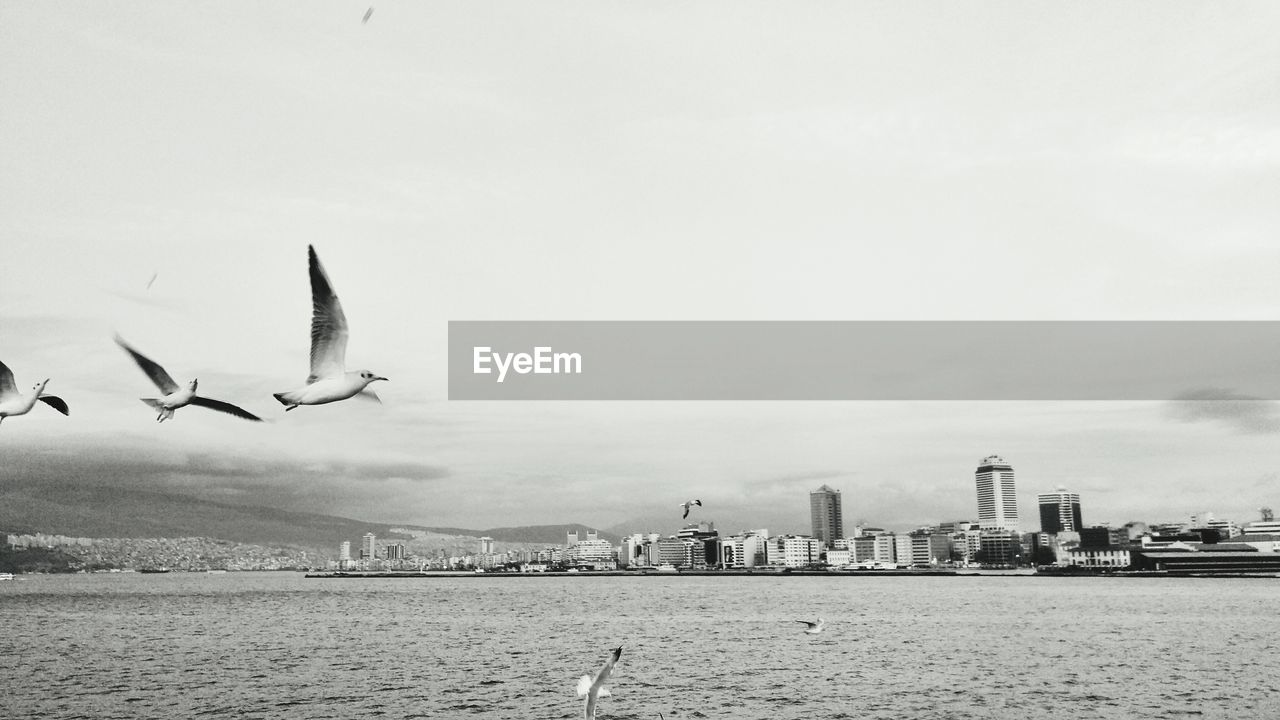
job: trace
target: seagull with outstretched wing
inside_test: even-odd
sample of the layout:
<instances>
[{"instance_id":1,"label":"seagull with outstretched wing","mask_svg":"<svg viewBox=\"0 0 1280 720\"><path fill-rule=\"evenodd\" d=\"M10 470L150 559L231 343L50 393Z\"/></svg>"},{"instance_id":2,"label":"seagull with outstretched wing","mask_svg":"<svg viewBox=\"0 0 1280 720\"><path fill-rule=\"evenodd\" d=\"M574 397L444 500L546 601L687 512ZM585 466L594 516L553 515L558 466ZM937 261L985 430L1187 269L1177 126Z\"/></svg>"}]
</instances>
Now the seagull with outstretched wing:
<instances>
[{"instance_id":1,"label":"seagull with outstretched wing","mask_svg":"<svg viewBox=\"0 0 1280 720\"><path fill-rule=\"evenodd\" d=\"M141 398L141 401L158 411L157 422L172 418L177 409L190 405L206 408L229 414L248 420L262 422L261 418L235 405L201 396L196 395L198 380L193 379L186 387L180 387L162 366L138 352L117 335L115 339L116 343L127 352L139 367L152 381L163 394L161 398Z\"/></svg>"},{"instance_id":2,"label":"seagull with outstretched wing","mask_svg":"<svg viewBox=\"0 0 1280 720\"><path fill-rule=\"evenodd\" d=\"M818 618L815 622L800 620L794 622L802 623L808 627L803 631L807 634L816 634L822 632L825 626L825 624L822 618Z\"/></svg>"},{"instance_id":3,"label":"seagull with outstretched wing","mask_svg":"<svg viewBox=\"0 0 1280 720\"><path fill-rule=\"evenodd\" d=\"M687 518L689 514L691 505L703 506L700 499L691 499L679 505L683 508L683 514L682 519Z\"/></svg>"},{"instance_id":4,"label":"seagull with outstretched wing","mask_svg":"<svg viewBox=\"0 0 1280 720\"><path fill-rule=\"evenodd\" d=\"M28 413L34 406L37 401L43 402L64 415L69 415L69 407L63 399L57 396L44 394L43 390L48 383L48 379L34 385L31 394L24 394L17 390L12 372L4 363L0 361L0 422L7 417L19 416Z\"/></svg>"},{"instance_id":5,"label":"seagull with outstretched wing","mask_svg":"<svg viewBox=\"0 0 1280 720\"><path fill-rule=\"evenodd\" d=\"M345 372L345 355L348 336L348 325L340 303L313 247L308 245L309 266L313 311L311 327L311 372L302 388L272 395L289 411L301 405L318 405L343 400L361 394L377 400L377 396L365 389L371 382L388 379L367 370Z\"/></svg>"},{"instance_id":6,"label":"seagull with outstretched wing","mask_svg":"<svg viewBox=\"0 0 1280 720\"><path fill-rule=\"evenodd\" d=\"M608 679L622 652L622 647L620 646L611 652L610 656L602 668L593 679L588 675L584 675L579 679L577 687L577 694L586 696L584 711L584 720L594 720L596 715L596 708L599 697L606 696L611 694L604 684Z\"/></svg>"}]
</instances>

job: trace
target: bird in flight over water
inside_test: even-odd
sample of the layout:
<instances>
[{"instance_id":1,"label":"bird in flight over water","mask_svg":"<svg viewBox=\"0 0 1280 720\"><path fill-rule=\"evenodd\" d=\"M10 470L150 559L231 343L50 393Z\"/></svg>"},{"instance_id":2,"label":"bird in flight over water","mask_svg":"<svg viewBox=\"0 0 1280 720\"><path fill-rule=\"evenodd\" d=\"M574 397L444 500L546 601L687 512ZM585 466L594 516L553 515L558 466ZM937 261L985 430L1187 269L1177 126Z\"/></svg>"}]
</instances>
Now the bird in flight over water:
<instances>
[{"instance_id":1,"label":"bird in flight over water","mask_svg":"<svg viewBox=\"0 0 1280 720\"><path fill-rule=\"evenodd\" d=\"M577 687L577 694L586 696L584 711L584 720L594 720L596 715L596 708L599 697L606 696L611 694L604 684L608 679L622 651L622 647L620 646L611 652L610 656L593 680L589 675L584 675L579 679Z\"/></svg>"},{"instance_id":2,"label":"bird in flight over water","mask_svg":"<svg viewBox=\"0 0 1280 720\"><path fill-rule=\"evenodd\" d=\"M289 411L301 405L318 405L343 400L361 394L378 401L376 394L365 389L371 382L388 379L367 370L345 372L345 354L348 337L348 325L340 303L313 247L308 245L310 279L313 309L311 332L310 374L304 387L272 395Z\"/></svg>"},{"instance_id":3,"label":"bird in flight over water","mask_svg":"<svg viewBox=\"0 0 1280 720\"><path fill-rule=\"evenodd\" d=\"M237 406L224 402L196 395L198 380L194 379L184 388L179 386L162 367L127 344L118 334L115 338L116 343L130 355L135 362L164 395L159 398L141 398L141 401L158 411L157 422L173 418L176 410L189 405L203 407L236 416L248 420L262 422L261 418Z\"/></svg>"},{"instance_id":4,"label":"bird in flight over water","mask_svg":"<svg viewBox=\"0 0 1280 720\"><path fill-rule=\"evenodd\" d=\"M700 499L691 499L679 505L684 509L682 518L687 518L689 514L691 505L703 506Z\"/></svg>"},{"instance_id":5,"label":"bird in flight over water","mask_svg":"<svg viewBox=\"0 0 1280 720\"><path fill-rule=\"evenodd\" d=\"M825 624L822 618L819 618L814 622L800 620L794 621L796 622L805 624L808 627L803 631L807 634L816 634L824 630Z\"/></svg>"},{"instance_id":6,"label":"bird in flight over water","mask_svg":"<svg viewBox=\"0 0 1280 720\"><path fill-rule=\"evenodd\" d=\"M362 24L367 24L371 17L374 11L374 9L371 5L363 17Z\"/></svg>"},{"instance_id":7,"label":"bird in flight over water","mask_svg":"<svg viewBox=\"0 0 1280 720\"><path fill-rule=\"evenodd\" d=\"M49 381L48 379L34 385L30 395L24 395L17 390L12 372L4 363L0 361L0 422L7 417L24 415L32 409L37 401L43 402L64 415L69 415L69 408L66 402L61 398L56 396L43 394L43 390Z\"/></svg>"}]
</instances>

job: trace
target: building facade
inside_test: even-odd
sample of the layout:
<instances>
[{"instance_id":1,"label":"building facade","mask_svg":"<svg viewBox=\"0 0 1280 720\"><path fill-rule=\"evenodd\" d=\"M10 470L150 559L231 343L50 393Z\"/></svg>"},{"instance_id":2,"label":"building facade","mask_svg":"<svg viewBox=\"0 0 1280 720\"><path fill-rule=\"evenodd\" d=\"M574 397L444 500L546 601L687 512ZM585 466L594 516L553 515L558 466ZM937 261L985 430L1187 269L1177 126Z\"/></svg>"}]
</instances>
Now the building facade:
<instances>
[{"instance_id":1,"label":"building facade","mask_svg":"<svg viewBox=\"0 0 1280 720\"><path fill-rule=\"evenodd\" d=\"M821 488L810 493L812 536L821 542L824 548L832 548L836 540L844 538L841 499L840 491L831 488L824 484Z\"/></svg>"},{"instance_id":2,"label":"building facade","mask_svg":"<svg viewBox=\"0 0 1280 720\"><path fill-rule=\"evenodd\" d=\"M1080 504L1080 500L1078 494L1067 492L1064 487L1059 486L1054 492L1040 494L1038 498L1041 532L1052 534L1063 532L1078 532L1083 526Z\"/></svg>"},{"instance_id":3,"label":"building facade","mask_svg":"<svg viewBox=\"0 0 1280 720\"><path fill-rule=\"evenodd\" d=\"M981 461L975 473L978 507L978 521L982 530L1019 531L1019 521L1013 468L1001 457L993 455L985 458Z\"/></svg>"}]
</instances>

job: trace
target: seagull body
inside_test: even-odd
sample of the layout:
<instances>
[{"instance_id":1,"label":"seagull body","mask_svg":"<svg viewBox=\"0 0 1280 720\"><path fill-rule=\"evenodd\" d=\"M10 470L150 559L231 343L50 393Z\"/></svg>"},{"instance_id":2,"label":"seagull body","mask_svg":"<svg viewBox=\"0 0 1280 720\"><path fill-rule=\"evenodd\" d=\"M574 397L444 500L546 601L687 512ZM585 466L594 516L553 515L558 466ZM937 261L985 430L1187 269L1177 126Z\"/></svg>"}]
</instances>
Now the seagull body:
<instances>
[{"instance_id":1,"label":"seagull body","mask_svg":"<svg viewBox=\"0 0 1280 720\"><path fill-rule=\"evenodd\" d=\"M622 651L621 646L612 651L610 656L602 668L593 679L588 675L584 675L579 679L577 687L577 694L586 696L584 711L584 720L595 720L596 708L599 697L611 694L604 684L608 679Z\"/></svg>"},{"instance_id":2,"label":"seagull body","mask_svg":"<svg viewBox=\"0 0 1280 720\"><path fill-rule=\"evenodd\" d=\"M795 622L803 623L808 627L803 631L807 634L816 634L821 632L824 628L825 624L822 618L818 618L816 622L804 621L800 620Z\"/></svg>"},{"instance_id":3,"label":"seagull body","mask_svg":"<svg viewBox=\"0 0 1280 720\"><path fill-rule=\"evenodd\" d=\"M308 246L309 272L312 292L313 312L311 327L311 372L302 388L272 395L289 411L301 405L319 405L347 399L362 393L376 400L377 396L365 388L374 381L387 379L367 370L345 372L345 353L348 336L348 325L339 300L334 291L313 247Z\"/></svg>"},{"instance_id":4,"label":"seagull body","mask_svg":"<svg viewBox=\"0 0 1280 720\"><path fill-rule=\"evenodd\" d=\"M23 394L17 390L12 372L4 363L0 361L0 422L7 417L24 415L32 409L37 401L43 402L65 415L69 415L69 408L64 400L56 396L43 394L43 390L50 380L48 379L34 385L31 394Z\"/></svg>"},{"instance_id":5,"label":"seagull body","mask_svg":"<svg viewBox=\"0 0 1280 720\"><path fill-rule=\"evenodd\" d=\"M175 410L190 405L204 407L253 421L262 421L259 417L231 404L196 395L198 380L193 380L184 387L180 387L161 366L140 353L127 344L122 338L116 336L115 341L127 352L143 371L164 394L161 398L141 398L141 401L158 411L157 422L173 418Z\"/></svg>"},{"instance_id":6,"label":"seagull body","mask_svg":"<svg viewBox=\"0 0 1280 720\"><path fill-rule=\"evenodd\" d=\"M687 518L690 511L690 507L693 505L702 506L700 499L691 499L679 505L684 508L684 512L682 518Z\"/></svg>"},{"instance_id":7,"label":"seagull body","mask_svg":"<svg viewBox=\"0 0 1280 720\"><path fill-rule=\"evenodd\" d=\"M374 9L371 5L363 17L362 24L367 24L371 17L374 11Z\"/></svg>"}]
</instances>

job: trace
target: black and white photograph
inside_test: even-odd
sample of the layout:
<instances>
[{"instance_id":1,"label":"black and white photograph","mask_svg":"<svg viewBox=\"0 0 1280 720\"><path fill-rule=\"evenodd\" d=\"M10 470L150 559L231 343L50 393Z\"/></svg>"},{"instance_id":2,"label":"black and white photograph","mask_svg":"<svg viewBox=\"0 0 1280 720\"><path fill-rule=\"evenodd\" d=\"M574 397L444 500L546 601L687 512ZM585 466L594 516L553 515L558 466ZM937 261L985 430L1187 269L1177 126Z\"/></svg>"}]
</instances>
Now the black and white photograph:
<instances>
[{"instance_id":1,"label":"black and white photograph","mask_svg":"<svg viewBox=\"0 0 1280 720\"><path fill-rule=\"evenodd\" d=\"M179 3L8 0L0 10L0 720L356 720L428 718L446 720L1260 720L1280 717L1274 621L1280 586L1280 312L1280 5L1272 2L691 1Z\"/></svg>"}]
</instances>

